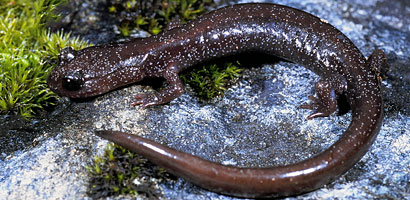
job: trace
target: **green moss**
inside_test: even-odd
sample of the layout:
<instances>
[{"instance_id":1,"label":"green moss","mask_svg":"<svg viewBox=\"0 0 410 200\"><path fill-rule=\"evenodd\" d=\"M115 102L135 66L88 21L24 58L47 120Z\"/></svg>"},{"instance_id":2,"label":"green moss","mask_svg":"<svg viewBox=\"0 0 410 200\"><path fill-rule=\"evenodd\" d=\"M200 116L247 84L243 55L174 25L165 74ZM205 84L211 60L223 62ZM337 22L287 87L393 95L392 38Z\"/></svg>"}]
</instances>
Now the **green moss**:
<instances>
[{"instance_id":1,"label":"green moss","mask_svg":"<svg viewBox=\"0 0 410 200\"><path fill-rule=\"evenodd\" d=\"M118 27L119 31L120 31L121 35L126 37L130 35L130 28L128 23L123 23L125 24L120 24L122 25Z\"/></svg>"},{"instance_id":2,"label":"green moss","mask_svg":"<svg viewBox=\"0 0 410 200\"><path fill-rule=\"evenodd\" d=\"M158 197L159 193L155 187L156 183L150 178L154 178L159 181L166 180L168 181L172 178L176 178L169 174L163 169L154 165L146 159L132 152L131 152L120 146L112 144L107 144L105 151L103 156L96 156L92 164L86 167L90 177L90 180L88 190L88 195L93 198L99 198L122 195L132 195L143 194L149 197Z\"/></svg>"},{"instance_id":3,"label":"green moss","mask_svg":"<svg viewBox=\"0 0 410 200\"><path fill-rule=\"evenodd\" d=\"M242 70L237 66L241 66L239 62L233 63L229 62L219 66L215 64L206 65L201 68L197 69L193 69L193 70L181 76L184 82L189 84L198 94L202 98L207 99L211 99L217 96L223 95L226 89L227 85L235 78L239 76Z\"/></svg>"},{"instance_id":4,"label":"green moss","mask_svg":"<svg viewBox=\"0 0 410 200\"><path fill-rule=\"evenodd\" d=\"M46 78L53 65L52 60L56 59L60 49L69 46L79 49L88 45L77 38L71 39L68 34L56 33L51 33L46 29L45 24L48 20L57 18L52 12L58 4L62 2L61 0L0 0L0 87L0 114L6 114L11 112L17 113L26 118L31 117L36 109L41 109L51 103L57 96L49 90L46 84Z\"/></svg>"}]
</instances>

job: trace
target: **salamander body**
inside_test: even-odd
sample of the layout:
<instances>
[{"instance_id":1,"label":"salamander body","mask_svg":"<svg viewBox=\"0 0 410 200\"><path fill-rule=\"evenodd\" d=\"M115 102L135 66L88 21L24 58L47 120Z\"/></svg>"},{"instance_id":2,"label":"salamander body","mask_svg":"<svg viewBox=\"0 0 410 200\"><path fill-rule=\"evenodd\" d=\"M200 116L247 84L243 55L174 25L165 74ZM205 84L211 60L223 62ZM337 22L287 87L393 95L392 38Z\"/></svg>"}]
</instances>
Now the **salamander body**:
<instances>
[{"instance_id":1,"label":"salamander body","mask_svg":"<svg viewBox=\"0 0 410 200\"><path fill-rule=\"evenodd\" d=\"M168 30L156 36L132 40L128 42L90 47L77 51L67 48L60 53L60 64L51 72L48 82L51 89L60 95L75 98L81 98L103 94L119 87L137 82L148 77L164 77L169 84L164 90L149 94L138 94L135 104L144 107L166 103L179 96L185 91L178 73L196 64L213 58L248 52L258 52L279 57L289 61L301 64L322 77L314 86L318 97L310 97L312 103L301 107L315 111L307 119L331 115L337 108L337 98L342 95L346 97L352 112L352 122L339 140L326 150L311 158L295 164L268 168L240 168L207 161L195 156L175 150L135 135L112 131L97 131L96 134L123 146L142 155L171 172L206 189L224 194L243 197L272 197L293 195L314 190L333 180L348 170L366 153L378 134L383 118L383 106L379 81L376 70L387 65L383 51L376 49L367 60L352 42L342 33L324 20L302 11L282 5L257 3L228 6L208 13L195 20Z\"/></svg>"}]
</instances>

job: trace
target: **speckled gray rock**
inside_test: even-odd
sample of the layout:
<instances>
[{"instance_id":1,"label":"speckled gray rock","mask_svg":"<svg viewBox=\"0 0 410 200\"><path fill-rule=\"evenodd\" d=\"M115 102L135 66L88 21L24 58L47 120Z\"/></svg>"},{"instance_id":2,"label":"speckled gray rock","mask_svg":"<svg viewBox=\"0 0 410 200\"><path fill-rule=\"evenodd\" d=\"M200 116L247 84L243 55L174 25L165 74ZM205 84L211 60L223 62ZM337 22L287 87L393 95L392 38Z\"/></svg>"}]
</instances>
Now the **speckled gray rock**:
<instances>
[{"instance_id":1,"label":"speckled gray rock","mask_svg":"<svg viewBox=\"0 0 410 200\"><path fill-rule=\"evenodd\" d=\"M93 129L112 129L132 132L181 150L214 161L231 165L260 167L292 163L305 159L325 149L338 139L349 123L350 114L306 121L305 118L311 111L298 109L299 105L308 101L307 96L313 93L313 84L319 78L304 68L291 63L281 62L274 65L256 66L245 71L243 77L221 97L209 102L201 102L189 88L186 94L166 105L141 110L130 106L135 94L150 90L150 87L133 86L119 90L86 102L65 103L66 107L60 109L51 116L47 126L41 131L41 136L36 136L32 145L8 155L0 163L0 199L79 199L87 198L86 191L88 178L84 166L92 159L93 155L100 154L106 142L92 135ZM367 57L375 47L384 49L388 55L391 70L383 82L386 116L378 138L366 156L344 175L321 189L289 199L310 199L314 198L329 199L339 198L344 199L392 198L401 199L410 199L410 124L409 102L410 96L410 22L410 5L404 1L371 0L360 3L353 1L330 2L321 0L297 2L284 0L275 2L304 10L323 18L347 35ZM235 199L206 191L179 179L174 186L160 185L165 199Z\"/></svg>"}]
</instances>

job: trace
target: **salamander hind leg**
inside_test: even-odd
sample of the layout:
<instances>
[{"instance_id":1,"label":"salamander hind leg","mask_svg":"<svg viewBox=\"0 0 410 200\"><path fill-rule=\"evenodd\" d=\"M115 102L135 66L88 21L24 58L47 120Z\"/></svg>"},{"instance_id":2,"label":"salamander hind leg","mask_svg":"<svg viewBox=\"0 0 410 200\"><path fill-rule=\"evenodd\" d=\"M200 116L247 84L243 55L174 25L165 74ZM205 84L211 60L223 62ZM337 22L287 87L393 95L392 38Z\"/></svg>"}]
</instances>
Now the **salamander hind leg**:
<instances>
[{"instance_id":1,"label":"salamander hind leg","mask_svg":"<svg viewBox=\"0 0 410 200\"><path fill-rule=\"evenodd\" d=\"M315 89L317 96L311 96L307 97L311 100L311 104L304 104L300 106L300 108L313 110L313 113L308 116L307 119L310 120L314 118L320 117L324 117L328 116L336 111L338 105L337 98L346 90L347 86L346 80L341 76L332 76L330 77L323 78L316 83L315 84Z\"/></svg>"},{"instance_id":2,"label":"salamander hind leg","mask_svg":"<svg viewBox=\"0 0 410 200\"><path fill-rule=\"evenodd\" d=\"M171 67L166 70L164 74L164 78L168 81L169 85L169 86L163 89L158 92L154 92L145 94L140 94L136 95L136 99L137 99L134 103L130 104L133 106L140 105L144 108L151 106L167 103L180 96L185 92L183 85L180 78L179 79L178 73L173 69L175 68Z\"/></svg>"},{"instance_id":3,"label":"salamander hind leg","mask_svg":"<svg viewBox=\"0 0 410 200\"><path fill-rule=\"evenodd\" d=\"M369 57L366 63L368 67L369 66L370 66L372 70L376 72L380 79L381 76L385 76L388 70L389 70L389 66L385 55L384 51L379 49L375 49Z\"/></svg>"}]
</instances>

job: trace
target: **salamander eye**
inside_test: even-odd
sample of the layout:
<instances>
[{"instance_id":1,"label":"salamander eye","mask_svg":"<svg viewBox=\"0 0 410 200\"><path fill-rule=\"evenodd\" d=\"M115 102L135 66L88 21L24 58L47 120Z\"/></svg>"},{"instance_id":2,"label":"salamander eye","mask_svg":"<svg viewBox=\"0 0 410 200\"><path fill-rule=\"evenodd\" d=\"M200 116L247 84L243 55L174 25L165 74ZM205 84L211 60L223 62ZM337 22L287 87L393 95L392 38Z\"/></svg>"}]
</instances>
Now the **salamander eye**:
<instances>
[{"instance_id":1,"label":"salamander eye","mask_svg":"<svg viewBox=\"0 0 410 200\"><path fill-rule=\"evenodd\" d=\"M78 72L74 72L70 74L66 74L62 79L62 86L67 90L72 91L76 91L81 89L83 85L84 81L83 80L83 76Z\"/></svg>"}]
</instances>

